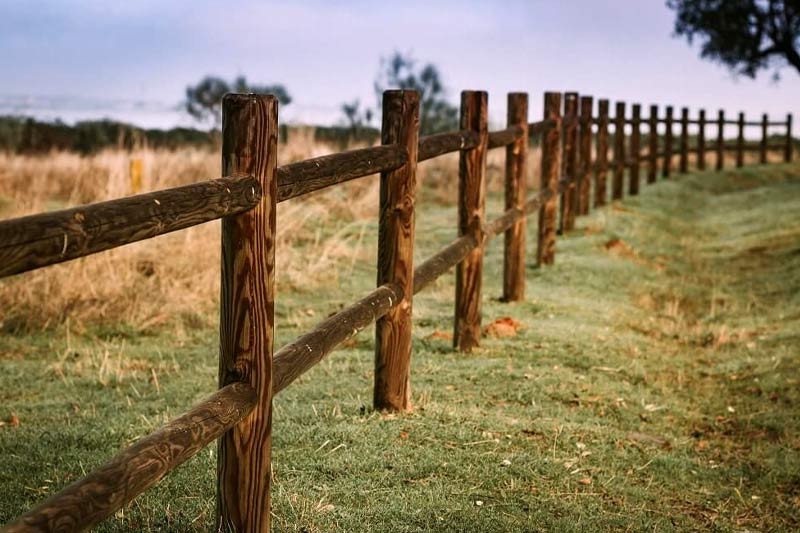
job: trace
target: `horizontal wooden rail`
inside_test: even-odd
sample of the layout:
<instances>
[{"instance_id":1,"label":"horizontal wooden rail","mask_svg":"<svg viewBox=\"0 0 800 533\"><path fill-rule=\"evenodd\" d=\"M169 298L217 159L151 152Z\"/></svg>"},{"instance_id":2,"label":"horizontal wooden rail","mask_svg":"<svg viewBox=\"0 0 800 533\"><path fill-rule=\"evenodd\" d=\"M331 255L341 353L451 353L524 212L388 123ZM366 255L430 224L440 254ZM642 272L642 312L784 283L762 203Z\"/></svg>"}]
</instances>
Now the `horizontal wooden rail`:
<instances>
[{"instance_id":1,"label":"horizontal wooden rail","mask_svg":"<svg viewBox=\"0 0 800 533\"><path fill-rule=\"evenodd\" d=\"M226 216L244 212L254 207L261 199L262 191L258 181L250 177L232 177L207 181L159 191L62 210L0 221L0 277L11 275L77 258L200 224Z\"/></svg>"},{"instance_id":2,"label":"horizontal wooden rail","mask_svg":"<svg viewBox=\"0 0 800 533\"><path fill-rule=\"evenodd\" d=\"M466 234L458 238L416 267L414 274L414 294L419 292L464 259L478 244L476 240L472 234Z\"/></svg>"},{"instance_id":3,"label":"horizontal wooden rail","mask_svg":"<svg viewBox=\"0 0 800 533\"><path fill-rule=\"evenodd\" d=\"M406 163L408 159L407 151L399 145L384 145L353 150L319 157L285 165L277 168L278 184L278 203L294 198L340 183L381 172L397 169Z\"/></svg>"},{"instance_id":4,"label":"horizontal wooden rail","mask_svg":"<svg viewBox=\"0 0 800 533\"><path fill-rule=\"evenodd\" d=\"M530 123L528 124L528 128L529 136L540 135L550 128L555 127L558 121L551 119L546 119L541 121Z\"/></svg>"},{"instance_id":5,"label":"horizontal wooden rail","mask_svg":"<svg viewBox=\"0 0 800 533\"><path fill-rule=\"evenodd\" d=\"M92 527L113 514L182 463L193 456L248 415L253 409L257 400L256 392L247 384L234 383L221 389L186 413L125 449L105 464L48 499L3 528L4 533L25 533L43 531L57 531L63 533L82 530Z\"/></svg>"},{"instance_id":6,"label":"horizontal wooden rail","mask_svg":"<svg viewBox=\"0 0 800 533\"><path fill-rule=\"evenodd\" d=\"M497 218L487 223L484 228L484 237L488 240L503 232L512 226L519 220L526 216L538 211L541 206L554 195L550 190L545 190L527 200L522 209L516 208L509 209Z\"/></svg>"},{"instance_id":7,"label":"horizontal wooden rail","mask_svg":"<svg viewBox=\"0 0 800 533\"><path fill-rule=\"evenodd\" d=\"M449 153L476 147L478 143L478 135L471 131L457 131L459 132L441 133L420 137L418 149L418 161L423 161Z\"/></svg>"},{"instance_id":8,"label":"horizontal wooden rail","mask_svg":"<svg viewBox=\"0 0 800 533\"><path fill-rule=\"evenodd\" d=\"M377 288L361 300L329 317L316 326L313 330L299 337L276 352L273 359L273 396L281 391L320 361L337 346L380 318L402 301L402 289L396 284L390 283Z\"/></svg>"},{"instance_id":9,"label":"horizontal wooden rail","mask_svg":"<svg viewBox=\"0 0 800 533\"><path fill-rule=\"evenodd\" d=\"M513 126L502 130L496 131L488 133L488 149L503 147L513 143L521 137L522 137L524 133L522 128L518 126Z\"/></svg>"}]
</instances>

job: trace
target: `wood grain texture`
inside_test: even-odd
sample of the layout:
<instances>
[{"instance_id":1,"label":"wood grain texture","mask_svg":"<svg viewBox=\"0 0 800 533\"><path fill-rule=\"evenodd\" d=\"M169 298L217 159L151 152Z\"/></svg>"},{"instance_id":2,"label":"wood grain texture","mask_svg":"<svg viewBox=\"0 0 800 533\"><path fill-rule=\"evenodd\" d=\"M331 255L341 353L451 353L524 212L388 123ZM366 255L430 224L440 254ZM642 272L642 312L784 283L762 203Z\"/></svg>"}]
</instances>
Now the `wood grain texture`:
<instances>
[{"instance_id":1,"label":"wood grain texture","mask_svg":"<svg viewBox=\"0 0 800 533\"><path fill-rule=\"evenodd\" d=\"M580 99L580 109L578 155L579 163L577 191L577 215L587 215L590 209L591 179L593 166L592 159L592 152L593 124L592 120L593 106L593 97L589 96L582 96Z\"/></svg>"},{"instance_id":2,"label":"wood grain texture","mask_svg":"<svg viewBox=\"0 0 800 533\"><path fill-rule=\"evenodd\" d=\"M761 164L767 164L768 134L768 128L769 122L767 113L762 115L761 130L762 134L759 155L759 159Z\"/></svg>"},{"instance_id":3,"label":"wood grain texture","mask_svg":"<svg viewBox=\"0 0 800 533\"><path fill-rule=\"evenodd\" d=\"M615 114L614 121L615 125L614 140L614 163L612 181L612 200L618 200L623 198L624 190L624 180L626 156L625 129L625 108L626 104L623 102L616 102Z\"/></svg>"},{"instance_id":4,"label":"wood grain texture","mask_svg":"<svg viewBox=\"0 0 800 533\"><path fill-rule=\"evenodd\" d=\"M279 393L316 364L343 342L353 337L360 331L374 323L392 309L399 305L403 298L403 291L398 284L387 284L376 289L360 300L324 320L307 333L302 335L276 352L273 361L273 396Z\"/></svg>"},{"instance_id":5,"label":"wood grain texture","mask_svg":"<svg viewBox=\"0 0 800 533\"><path fill-rule=\"evenodd\" d=\"M715 148L716 156L716 170L719 171L724 169L724 151L725 147L724 134L725 117L724 110L718 110L717 131L717 139Z\"/></svg>"},{"instance_id":6,"label":"wood grain texture","mask_svg":"<svg viewBox=\"0 0 800 533\"><path fill-rule=\"evenodd\" d=\"M541 145L540 186L541 191L549 190L552 195L550 199L541 206L539 213L537 247L537 265L552 265L555 261L555 252L557 216L557 196L559 185L561 162L561 131L560 122L561 94L554 92L546 92L544 96L544 121L554 121L555 126L547 130L543 135Z\"/></svg>"},{"instance_id":7,"label":"wood grain texture","mask_svg":"<svg viewBox=\"0 0 800 533\"><path fill-rule=\"evenodd\" d=\"M577 199L577 174L578 152L577 148L578 120L578 113L579 97L577 92L566 92L564 96L563 151L562 175L568 178L568 183L561 195L560 210L560 220L559 231L563 234L574 228Z\"/></svg>"},{"instance_id":8,"label":"wood grain texture","mask_svg":"<svg viewBox=\"0 0 800 533\"><path fill-rule=\"evenodd\" d=\"M786 125L785 143L784 152L784 161L788 163L792 161L793 154L792 153L793 149L792 126L793 118L791 113L787 114Z\"/></svg>"},{"instance_id":9,"label":"wood grain texture","mask_svg":"<svg viewBox=\"0 0 800 533\"><path fill-rule=\"evenodd\" d=\"M740 112L738 116L736 150L736 167L741 168L744 163L744 137L745 117L743 112Z\"/></svg>"},{"instance_id":10,"label":"wood grain texture","mask_svg":"<svg viewBox=\"0 0 800 533\"><path fill-rule=\"evenodd\" d=\"M282 166L277 169L278 189L278 202L284 201L317 191L339 183L382 172L396 169L406 164L408 157L405 147L394 145L384 145L353 150L314 158Z\"/></svg>"},{"instance_id":11,"label":"wood grain texture","mask_svg":"<svg viewBox=\"0 0 800 533\"><path fill-rule=\"evenodd\" d=\"M662 171L662 177L669 178L672 172L673 144L673 106L667 106L666 109L665 128L664 139L664 151Z\"/></svg>"},{"instance_id":12,"label":"wood grain texture","mask_svg":"<svg viewBox=\"0 0 800 533\"><path fill-rule=\"evenodd\" d=\"M517 142L519 140L523 138L523 136L527 138L527 119L524 124L510 126L503 130L500 130L488 133L488 140L487 149L492 149L502 147L506 147Z\"/></svg>"},{"instance_id":13,"label":"wood grain texture","mask_svg":"<svg viewBox=\"0 0 800 533\"><path fill-rule=\"evenodd\" d=\"M230 94L223 97L222 166L224 175L248 174L255 177L261 184L264 195L257 207L245 213L223 219L222 228L219 381L220 388L235 382L246 382L257 392L258 402L251 414L219 439L218 462L216 530L228 532L268 532L270 525L270 504L272 396L272 363L274 331L275 232L277 193L277 175L276 171L278 124L277 119L278 108L277 99L272 96Z\"/></svg>"},{"instance_id":14,"label":"wood grain texture","mask_svg":"<svg viewBox=\"0 0 800 533\"><path fill-rule=\"evenodd\" d=\"M418 155L419 162L440 156L445 154L473 148L477 146L479 141L477 134L471 131L457 131L459 132L443 133L424 136L419 138Z\"/></svg>"},{"instance_id":15,"label":"wood grain texture","mask_svg":"<svg viewBox=\"0 0 800 533\"><path fill-rule=\"evenodd\" d=\"M597 134L596 141L596 164L594 165L595 171L594 203L595 207L605 206L608 192L607 178L608 172L608 150L609 100L605 99L599 99L598 104Z\"/></svg>"},{"instance_id":16,"label":"wood grain texture","mask_svg":"<svg viewBox=\"0 0 800 533\"><path fill-rule=\"evenodd\" d=\"M528 148L528 93L508 93L507 118L508 130L516 130L520 133L513 142L506 147L505 175L505 209L522 208L525 202L527 192L526 175ZM523 216L505 232L504 242L503 289L502 300L507 301L523 301L525 293L525 248L526 220Z\"/></svg>"},{"instance_id":17,"label":"wood grain texture","mask_svg":"<svg viewBox=\"0 0 800 533\"><path fill-rule=\"evenodd\" d=\"M640 182L640 162L641 140L640 124L641 122L641 104L632 104L632 111L631 132L629 149L630 153L629 176L629 194L634 196L639 194Z\"/></svg>"},{"instance_id":18,"label":"wood grain texture","mask_svg":"<svg viewBox=\"0 0 800 533\"><path fill-rule=\"evenodd\" d=\"M200 451L220 435L242 420L256 406L257 394L248 384L234 383L225 387L183 415L173 420L158 430L141 439L83 478L73 483L1 529L5 533L56 532L61 533L81 531L92 527L109 517L150 487L179 465Z\"/></svg>"},{"instance_id":19,"label":"wood grain texture","mask_svg":"<svg viewBox=\"0 0 800 533\"><path fill-rule=\"evenodd\" d=\"M704 109L699 110L698 122L697 145L697 166L698 170L706 170L706 160L705 153L706 155L705 139L706 113Z\"/></svg>"},{"instance_id":20,"label":"wood grain texture","mask_svg":"<svg viewBox=\"0 0 800 533\"><path fill-rule=\"evenodd\" d=\"M684 174L688 172L688 156L689 152L688 147L688 136L689 114L689 110L686 106L681 109L681 117L680 121L681 127L680 133L679 148L680 157L679 160L679 169L680 173Z\"/></svg>"},{"instance_id":21,"label":"wood grain texture","mask_svg":"<svg viewBox=\"0 0 800 533\"><path fill-rule=\"evenodd\" d=\"M545 190L525 201L521 206L510 208L498 217L489 222L484 225L484 242L488 242L497 235L504 232L518 222L530 214L537 211L552 195L549 190Z\"/></svg>"},{"instance_id":22,"label":"wood grain texture","mask_svg":"<svg viewBox=\"0 0 800 533\"><path fill-rule=\"evenodd\" d=\"M481 333L481 312L483 257L484 248L482 231L485 209L486 179L486 157L488 138L487 126L488 110L488 94L483 91L463 91L461 95L461 112L460 119L461 129L475 132L479 137L479 143L475 148L460 151L459 168L458 211L458 235L471 235L479 243L456 268L454 347L459 350L468 352L479 345Z\"/></svg>"},{"instance_id":23,"label":"wood grain texture","mask_svg":"<svg viewBox=\"0 0 800 533\"><path fill-rule=\"evenodd\" d=\"M415 91L391 90L383 93L382 144L399 144L407 150L409 156L406 164L398 169L381 173L380 190L377 276L377 287L394 283L401 288L402 301L377 320L376 328L374 387L373 404L376 409L395 411L409 411L411 407L410 376L412 319L413 281L414 271L413 264L417 152L419 139L419 94Z\"/></svg>"},{"instance_id":24,"label":"wood grain texture","mask_svg":"<svg viewBox=\"0 0 800 533\"><path fill-rule=\"evenodd\" d=\"M258 181L250 177L242 176L225 179L217 179L154 192L57 211L0 221L0 277L11 275L77 258L196 225L229 215L244 212L258 204L262 192Z\"/></svg>"},{"instance_id":25,"label":"wood grain texture","mask_svg":"<svg viewBox=\"0 0 800 533\"><path fill-rule=\"evenodd\" d=\"M648 163L647 176L647 182L652 183L656 182L657 176L658 150L658 126L659 122L658 115L658 105L651 105L648 120L648 154L647 159Z\"/></svg>"},{"instance_id":26,"label":"wood grain texture","mask_svg":"<svg viewBox=\"0 0 800 533\"><path fill-rule=\"evenodd\" d=\"M538 137L544 134L548 130L552 128L557 126L557 122L554 120L545 119L540 121L534 122L528 124L528 131L529 137Z\"/></svg>"}]
</instances>

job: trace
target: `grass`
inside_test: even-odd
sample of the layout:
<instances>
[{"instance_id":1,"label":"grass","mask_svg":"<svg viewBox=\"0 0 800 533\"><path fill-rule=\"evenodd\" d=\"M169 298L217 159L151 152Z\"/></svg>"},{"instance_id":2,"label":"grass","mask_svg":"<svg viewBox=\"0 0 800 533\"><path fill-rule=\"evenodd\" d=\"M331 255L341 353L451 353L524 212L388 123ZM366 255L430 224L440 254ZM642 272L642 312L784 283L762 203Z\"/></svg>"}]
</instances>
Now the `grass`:
<instances>
[{"instance_id":1,"label":"grass","mask_svg":"<svg viewBox=\"0 0 800 533\"><path fill-rule=\"evenodd\" d=\"M501 304L501 239L492 242L487 250L483 311L485 324L508 315L523 325L515 338L485 338L480 349L467 355L452 352L446 334L451 330L453 276L446 276L416 298L412 374L413 414L385 415L371 411L372 333L364 332L301 378L275 400L273 513L277 531L686 531L792 531L800 528L800 223L800 167L794 164L685 176L646 187L642 195L582 217L575 232L559 240L555 268L528 268L526 302ZM77 334L66 320L54 329L0 337L0 419L20 421L0 427L0 523L7 521L211 392L216 379L216 331L199 328L153 330L148 334L122 323L82 326ZM215 449L211 446L100 527L98 531L207 531L213 528ZM286 342L334 310L365 293L374 282L374 259L352 260L346 274L326 286L284 288L277 299L278 345ZM423 197L417 218L419 260L453 238L455 209ZM366 221L343 231L361 235L365 249L374 250L375 223ZM488 211L500 212L500 198L493 194ZM535 222L530 220L527 242L533 247Z\"/></svg>"}]
</instances>

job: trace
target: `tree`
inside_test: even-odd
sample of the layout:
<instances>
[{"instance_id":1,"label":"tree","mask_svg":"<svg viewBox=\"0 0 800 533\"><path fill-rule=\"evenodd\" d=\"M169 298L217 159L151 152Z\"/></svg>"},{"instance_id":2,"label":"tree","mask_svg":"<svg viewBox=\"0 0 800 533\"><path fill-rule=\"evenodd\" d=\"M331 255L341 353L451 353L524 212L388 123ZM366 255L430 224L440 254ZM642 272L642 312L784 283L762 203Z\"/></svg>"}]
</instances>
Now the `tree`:
<instances>
[{"instance_id":1,"label":"tree","mask_svg":"<svg viewBox=\"0 0 800 533\"><path fill-rule=\"evenodd\" d=\"M194 86L187 87L185 107L186 111L197 120L201 122L206 122L211 118L215 127L219 127L221 120L222 97L229 92L267 94L272 94L277 97L281 105L288 105L293 100L286 89L282 84L264 85L250 85L244 76L239 76L230 84L221 78L213 76L206 76Z\"/></svg>"},{"instance_id":2,"label":"tree","mask_svg":"<svg viewBox=\"0 0 800 533\"><path fill-rule=\"evenodd\" d=\"M446 98L447 94L438 68L430 63L426 64L420 69L416 69L416 61L408 54L404 55L396 51L387 59L382 57L379 74L375 81L374 86L378 101L378 108L381 107L383 92L388 89L396 89L417 90L420 95L420 131L422 135L458 129L459 124L458 113L458 108L452 105Z\"/></svg>"},{"instance_id":3,"label":"tree","mask_svg":"<svg viewBox=\"0 0 800 533\"><path fill-rule=\"evenodd\" d=\"M369 125L372 119L373 111L369 108L364 108L362 111L360 100L357 99L352 102L346 102L341 105L341 110L344 116L347 127L354 133Z\"/></svg>"},{"instance_id":4,"label":"tree","mask_svg":"<svg viewBox=\"0 0 800 533\"><path fill-rule=\"evenodd\" d=\"M721 63L736 73L754 78L759 70L773 67L778 68L788 63L800 73L800 55L797 50L800 37L800 0L667 0L667 6L676 12L675 36L685 36L690 45L697 36L701 41L701 57Z\"/></svg>"}]
</instances>

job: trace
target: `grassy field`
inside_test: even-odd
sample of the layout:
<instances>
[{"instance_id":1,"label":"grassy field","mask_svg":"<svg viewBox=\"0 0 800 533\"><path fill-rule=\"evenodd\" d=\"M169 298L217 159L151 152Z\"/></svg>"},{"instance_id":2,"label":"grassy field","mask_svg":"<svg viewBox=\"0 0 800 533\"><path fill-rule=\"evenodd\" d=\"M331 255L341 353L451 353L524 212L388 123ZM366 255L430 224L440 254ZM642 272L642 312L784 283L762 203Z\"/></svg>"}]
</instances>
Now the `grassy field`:
<instances>
[{"instance_id":1,"label":"grassy field","mask_svg":"<svg viewBox=\"0 0 800 533\"><path fill-rule=\"evenodd\" d=\"M273 512L277 531L792 531L800 528L800 407L800 166L794 164L692 175L646 187L642 195L581 218L575 231L559 241L555 268L528 269L526 302L501 304L501 238L488 245L484 290L484 324L510 316L522 326L513 338L486 337L480 350L468 355L451 352L453 276L447 276L416 298L412 376L414 413L386 416L371 410L372 332L366 330L275 399ZM213 316L203 316L199 327L143 327L122 321L96 321L74 328L68 319L45 329L6 330L0 339L0 504L2 524L215 390L217 339ZM293 242L300 252L331 235L368 251L336 265L342 272L320 284L285 283L278 288L278 345L305 331L322 318L368 291L374 282L375 217L363 217L334 228L321 224L308 242ZM215 449L211 446L100 527L99 531L207 531L213 528ZM422 259L454 237L455 209L437 199L440 192L423 194L419 205L417 258ZM489 212L500 213L500 196L491 195ZM535 243L533 220L528 231L529 247Z\"/></svg>"}]
</instances>

